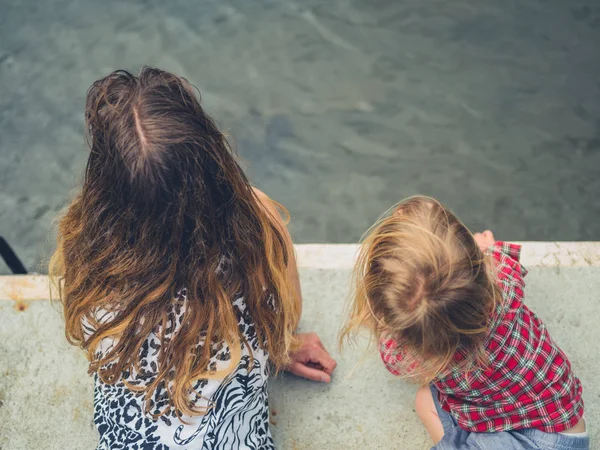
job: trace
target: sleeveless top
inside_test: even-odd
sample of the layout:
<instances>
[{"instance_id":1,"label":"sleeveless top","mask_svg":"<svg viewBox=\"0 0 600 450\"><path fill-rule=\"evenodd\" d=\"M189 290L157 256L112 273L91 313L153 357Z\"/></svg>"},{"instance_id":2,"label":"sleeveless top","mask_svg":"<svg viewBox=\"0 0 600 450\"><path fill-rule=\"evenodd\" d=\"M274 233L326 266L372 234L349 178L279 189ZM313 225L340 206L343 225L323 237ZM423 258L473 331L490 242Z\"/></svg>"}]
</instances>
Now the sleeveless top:
<instances>
[{"instance_id":1,"label":"sleeveless top","mask_svg":"<svg viewBox=\"0 0 600 450\"><path fill-rule=\"evenodd\" d=\"M179 420L173 410L155 420L149 415L144 413L143 393L134 392L124 384L123 378L131 385L148 383L156 372L160 330L150 334L142 346L139 373L124 372L119 380L113 385L105 384L94 373L94 421L100 435L98 450L130 449L137 450L176 450L275 449L269 428L269 415L267 385L268 375L268 355L260 346L243 298L233 301L238 318L239 327L246 340L242 345L240 361L234 371L222 380L198 380L193 387L196 392L193 396L194 403L199 407L211 406L204 416L183 416L183 422ZM169 324L165 333L167 339L180 326L186 302L185 288L178 295L179 302L169 317ZM230 358L229 348L223 343L213 345L213 356L209 365L210 369L224 369L228 367ZM150 412L156 414L163 410L167 404L165 387L157 387L153 395ZM107 338L100 345L96 355L109 351L113 341ZM99 321L106 320L108 313L98 313ZM84 324L87 333L92 331ZM253 350L251 355L248 346Z\"/></svg>"}]
</instances>

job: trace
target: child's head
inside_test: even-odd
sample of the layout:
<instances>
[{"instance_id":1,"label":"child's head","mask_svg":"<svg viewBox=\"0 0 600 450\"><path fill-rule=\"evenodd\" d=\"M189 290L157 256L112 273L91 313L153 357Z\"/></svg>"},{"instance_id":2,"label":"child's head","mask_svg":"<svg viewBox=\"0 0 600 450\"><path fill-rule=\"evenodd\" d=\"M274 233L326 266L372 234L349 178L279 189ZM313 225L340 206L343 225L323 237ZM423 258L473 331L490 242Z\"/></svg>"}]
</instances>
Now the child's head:
<instances>
[{"instance_id":1,"label":"child's head","mask_svg":"<svg viewBox=\"0 0 600 450\"><path fill-rule=\"evenodd\" d=\"M364 240L355 269L355 289L350 320L342 335L347 335L364 325L374 334L388 336L397 341L407 355L406 363L416 362L419 370L411 374L422 381L429 381L451 365L458 350L466 356L462 363L473 363L484 360L482 348L488 322L494 308L497 289L489 272L485 256L464 224L439 202L431 198L418 196L410 198L400 203L392 215L383 219L372 228Z\"/></svg>"},{"instance_id":2,"label":"child's head","mask_svg":"<svg viewBox=\"0 0 600 450\"><path fill-rule=\"evenodd\" d=\"M238 163L224 136L201 107L197 91L183 78L158 69L144 68L138 76L125 71L117 71L94 83L88 91L85 114L90 150L82 188L60 221L57 248L49 272L59 278L68 340L86 349L91 359L91 371L97 371L105 382L115 381L123 371L131 371L138 362L141 347L149 333L171 330L172 310L184 301L176 294L186 287L184 315L175 338L162 337L155 383L145 387L148 397L161 383L175 386L169 390L170 406L187 414L195 414L187 397L196 379L224 376L209 367L212 345L198 346L201 335L208 342L227 342L233 354L239 355L241 336L233 300L243 294L260 343L265 347L276 367L282 367L290 361L288 355L299 313L298 302L286 269L289 254L285 237L264 209ZM98 358L94 352L103 338L114 338L116 342L111 352ZM98 323L96 313L103 310L114 312L114 321ZM91 337L82 331L82 323L91 324ZM237 363L232 355L232 369Z\"/></svg>"}]
</instances>

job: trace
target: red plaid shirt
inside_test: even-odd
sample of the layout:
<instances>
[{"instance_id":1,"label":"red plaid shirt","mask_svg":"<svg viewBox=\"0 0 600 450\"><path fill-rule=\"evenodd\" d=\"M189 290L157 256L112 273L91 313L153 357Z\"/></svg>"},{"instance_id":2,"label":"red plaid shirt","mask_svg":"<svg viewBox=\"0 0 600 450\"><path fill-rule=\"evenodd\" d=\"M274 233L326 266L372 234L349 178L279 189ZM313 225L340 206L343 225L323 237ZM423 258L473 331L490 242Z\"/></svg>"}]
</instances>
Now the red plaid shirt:
<instances>
[{"instance_id":1,"label":"red plaid shirt","mask_svg":"<svg viewBox=\"0 0 600 450\"><path fill-rule=\"evenodd\" d=\"M523 304L524 277L528 271L519 263L521 246L503 242L497 242L489 251L495 260L498 283L502 291L503 301L498 307L491 323L490 332L486 342L486 352L490 360L490 366L485 370L476 370L466 375L455 370L436 378L433 383L439 392L438 400L442 408L453 416L461 428L473 432L495 432L518 429L533 428L551 433L564 431L574 426L583 415L582 387L579 379L573 374L569 360L551 338L543 322ZM381 356L388 370L396 375L409 375L416 362L403 353L401 347L391 339L383 338L381 342Z\"/></svg>"}]
</instances>

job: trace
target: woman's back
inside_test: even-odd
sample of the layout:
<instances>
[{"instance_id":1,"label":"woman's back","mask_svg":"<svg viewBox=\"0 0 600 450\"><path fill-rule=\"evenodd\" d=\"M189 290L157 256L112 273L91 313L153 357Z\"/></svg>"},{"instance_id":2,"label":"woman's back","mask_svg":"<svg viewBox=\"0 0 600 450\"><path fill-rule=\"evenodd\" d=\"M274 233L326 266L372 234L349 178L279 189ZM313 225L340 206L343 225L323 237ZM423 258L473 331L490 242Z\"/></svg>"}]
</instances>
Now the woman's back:
<instances>
[{"instance_id":1,"label":"woman's back","mask_svg":"<svg viewBox=\"0 0 600 450\"><path fill-rule=\"evenodd\" d=\"M199 408L208 408L206 415L183 418L184 423L178 419L174 411L162 415L155 421L144 414L143 399L133 391L121 380L112 385L104 383L96 374L94 398L95 422L100 434L99 449L129 449L133 448L154 449L265 449L274 448L269 428L269 418L267 384L268 374L268 355L260 346L242 297L233 302L239 321L239 325L247 342L242 344L241 358L234 371L224 380L200 379L194 385L194 401ZM156 367L158 350L161 344L158 336L162 330L149 334L141 349L140 370L134 374L125 374L124 379L131 385L150 382ZM209 366L221 371L227 367L231 359L231 352L227 344L214 345ZM172 332L167 334L172 336L181 322L187 293L183 290L177 297L182 307L174 309L170 320L174 327ZM151 414L158 414L166 406L163 389L157 389L153 394L152 401L155 407ZM110 338L102 345L102 351L110 351L111 343Z\"/></svg>"},{"instance_id":2,"label":"woman's back","mask_svg":"<svg viewBox=\"0 0 600 450\"><path fill-rule=\"evenodd\" d=\"M293 250L274 207L251 187L221 132L204 112L193 89L184 79L160 70L144 68L138 77L120 70L93 84L87 95L86 118L90 151L83 187L60 222L57 249L49 269L60 285L68 341L86 349L95 379L95 420L101 436L100 448L268 448L267 364L277 370L287 366L300 313L299 291L293 278Z\"/></svg>"}]
</instances>

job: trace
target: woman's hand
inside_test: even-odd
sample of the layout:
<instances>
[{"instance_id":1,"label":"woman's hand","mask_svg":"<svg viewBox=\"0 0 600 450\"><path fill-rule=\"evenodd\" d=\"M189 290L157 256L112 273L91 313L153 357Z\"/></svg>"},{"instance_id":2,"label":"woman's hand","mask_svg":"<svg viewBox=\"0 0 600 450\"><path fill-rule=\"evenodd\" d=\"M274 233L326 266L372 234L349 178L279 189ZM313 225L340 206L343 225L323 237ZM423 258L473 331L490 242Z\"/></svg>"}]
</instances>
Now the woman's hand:
<instances>
[{"instance_id":1,"label":"woman's hand","mask_svg":"<svg viewBox=\"0 0 600 450\"><path fill-rule=\"evenodd\" d=\"M496 242L493 234L491 230L486 230L481 233L475 233L474 238L476 242L482 251L486 250Z\"/></svg>"},{"instance_id":2,"label":"woman's hand","mask_svg":"<svg viewBox=\"0 0 600 450\"><path fill-rule=\"evenodd\" d=\"M287 370L292 374L315 381L319 381L329 383L331 380L331 376L337 365L326 350L317 334L313 333L300 333L296 335L301 344L300 349L290 355L292 361Z\"/></svg>"}]
</instances>

